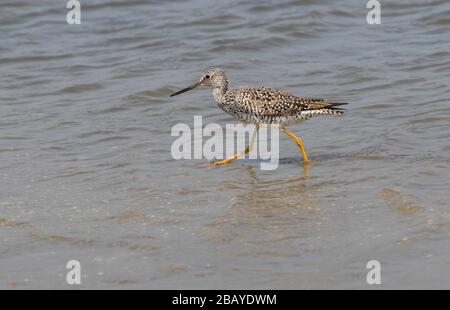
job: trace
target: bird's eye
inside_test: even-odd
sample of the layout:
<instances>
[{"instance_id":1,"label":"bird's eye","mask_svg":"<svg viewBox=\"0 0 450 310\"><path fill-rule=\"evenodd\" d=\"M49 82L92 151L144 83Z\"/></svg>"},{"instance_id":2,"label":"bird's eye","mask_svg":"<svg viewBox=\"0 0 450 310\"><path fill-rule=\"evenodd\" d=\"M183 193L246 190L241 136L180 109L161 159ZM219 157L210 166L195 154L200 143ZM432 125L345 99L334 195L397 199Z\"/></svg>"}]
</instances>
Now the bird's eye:
<instances>
[{"instance_id":1,"label":"bird's eye","mask_svg":"<svg viewBox=\"0 0 450 310\"><path fill-rule=\"evenodd\" d=\"M212 77L209 75L205 75L204 78L206 79L210 79Z\"/></svg>"}]
</instances>

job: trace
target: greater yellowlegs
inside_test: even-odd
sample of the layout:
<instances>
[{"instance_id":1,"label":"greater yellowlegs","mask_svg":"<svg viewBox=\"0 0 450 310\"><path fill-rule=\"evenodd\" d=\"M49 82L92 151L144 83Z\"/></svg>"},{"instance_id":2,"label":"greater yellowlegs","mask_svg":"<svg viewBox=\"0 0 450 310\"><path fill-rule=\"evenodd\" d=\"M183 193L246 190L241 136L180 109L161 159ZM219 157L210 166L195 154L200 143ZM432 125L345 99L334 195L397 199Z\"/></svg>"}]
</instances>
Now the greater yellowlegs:
<instances>
[{"instance_id":1,"label":"greater yellowlegs","mask_svg":"<svg viewBox=\"0 0 450 310\"><path fill-rule=\"evenodd\" d=\"M172 97L188 91L200 86L207 86L213 88L213 96L218 106L223 110L231 115L235 118L243 122L255 124L257 129L260 124L276 124L280 125L282 131L294 140L299 147L305 163L308 163L308 157L303 144L302 140L285 127L288 125L299 122L313 116L324 115L341 115L345 112L339 107L348 103L337 103L329 102L323 99L304 98L295 96L280 90L260 86L252 87L245 87L229 90L228 85L228 81L224 72L219 68L210 68L203 72L199 81L181 90L170 95ZM249 153L255 143L256 129L251 141L244 151L222 160L211 163L217 165L226 164L240 156Z\"/></svg>"}]
</instances>

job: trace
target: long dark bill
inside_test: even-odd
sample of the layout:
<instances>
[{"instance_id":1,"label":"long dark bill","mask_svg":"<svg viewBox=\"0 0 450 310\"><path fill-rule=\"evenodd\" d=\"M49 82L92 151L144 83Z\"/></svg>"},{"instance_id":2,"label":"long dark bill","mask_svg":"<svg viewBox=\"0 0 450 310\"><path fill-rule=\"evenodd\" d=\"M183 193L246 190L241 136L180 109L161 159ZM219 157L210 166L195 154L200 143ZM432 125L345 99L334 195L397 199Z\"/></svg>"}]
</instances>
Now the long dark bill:
<instances>
[{"instance_id":1,"label":"long dark bill","mask_svg":"<svg viewBox=\"0 0 450 310\"><path fill-rule=\"evenodd\" d=\"M170 97L172 97L183 93L193 89L199 86L200 86L200 82L198 82L194 84L189 86L188 87L181 90L170 95Z\"/></svg>"}]
</instances>

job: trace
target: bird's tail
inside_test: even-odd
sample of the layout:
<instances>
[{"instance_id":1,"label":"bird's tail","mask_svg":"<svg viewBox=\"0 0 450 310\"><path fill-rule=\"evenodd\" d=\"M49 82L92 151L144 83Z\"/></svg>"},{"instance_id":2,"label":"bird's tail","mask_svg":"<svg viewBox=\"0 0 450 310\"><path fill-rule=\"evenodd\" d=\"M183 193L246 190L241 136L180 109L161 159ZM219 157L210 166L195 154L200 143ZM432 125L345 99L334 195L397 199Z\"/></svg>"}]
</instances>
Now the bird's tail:
<instances>
[{"instance_id":1,"label":"bird's tail","mask_svg":"<svg viewBox=\"0 0 450 310\"><path fill-rule=\"evenodd\" d=\"M341 106L346 105L349 103L327 103L329 104L325 106L320 108L308 110L308 116L329 115L343 115L345 110Z\"/></svg>"},{"instance_id":2,"label":"bird's tail","mask_svg":"<svg viewBox=\"0 0 450 310\"><path fill-rule=\"evenodd\" d=\"M345 105L349 104L347 103L337 103L333 102L329 104L332 105L333 107Z\"/></svg>"},{"instance_id":3,"label":"bird's tail","mask_svg":"<svg viewBox=\"0 0 450 310\"><path fill-rule=\"evenodd\" d=\"M345 109L341 106L347 105L349 103L336 102L332 102L331 104L330 102L330 107L325 108L324 110L327 110L328 113L326 114L331 115L340 115L344 114Z\"/></svg>"}]
</instances>

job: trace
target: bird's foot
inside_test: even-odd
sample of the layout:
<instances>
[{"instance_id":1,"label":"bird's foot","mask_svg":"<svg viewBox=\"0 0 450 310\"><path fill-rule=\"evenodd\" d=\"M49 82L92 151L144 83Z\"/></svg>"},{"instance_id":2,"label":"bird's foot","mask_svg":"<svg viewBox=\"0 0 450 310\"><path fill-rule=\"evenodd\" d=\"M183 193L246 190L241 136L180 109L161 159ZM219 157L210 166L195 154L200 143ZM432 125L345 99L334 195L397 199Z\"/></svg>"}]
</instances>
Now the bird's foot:
<instances>
[{"instance_id":1,"label":"bird's foot","mask_svg":"<svg viewBox=\"0 0 450 310\"><path fill-rule=\"evenodd\" d=\"M223 160L212 162L209 163L209 166L215 166L228 164L228 163L232 161L230 160L225 159Z\"/></svg>"}]
</instances>

